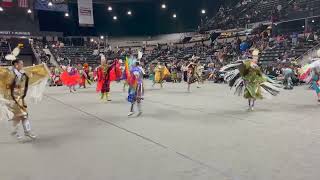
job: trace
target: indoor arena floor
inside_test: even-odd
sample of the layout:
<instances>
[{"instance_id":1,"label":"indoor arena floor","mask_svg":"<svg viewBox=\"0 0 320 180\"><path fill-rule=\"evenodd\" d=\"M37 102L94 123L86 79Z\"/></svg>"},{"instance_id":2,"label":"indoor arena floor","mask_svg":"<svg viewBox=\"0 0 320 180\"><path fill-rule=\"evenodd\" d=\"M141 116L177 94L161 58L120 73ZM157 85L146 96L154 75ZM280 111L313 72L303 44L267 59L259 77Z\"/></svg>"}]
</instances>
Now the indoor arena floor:
<instances>
[{"instance_id":1,"label":"indoor arena floor","mask_svg":"<svg viewBox=\"0 0 320 180\"><path fill-rule=\"evenodd\" d=\"M8 124L0 121L0 180L7 180L319 180L320 174L320 106L315 100L315 94L304 86L298 87L291 91L283 91L279 96L269 100L258 101L253 112L247 112L247 103L242 97L234 96L226 85L207 83L203 85L199 89L194 86L191 93L186 93L186 84L177 84L165 83L163 90L158 87L151 88L151 82L146 82L145 100L143 104L143 116L127 118L130 104L126 102L127 93L122 91L122 83L112 83L112 102L101 102L93 87L86 89L80 89L74 94L69 94L67 87L48 87L43 101L38 104L29 104L30 116L34 131L39 136L37 140L18 142L8 135Z\"/></svg>"}]
</instances>

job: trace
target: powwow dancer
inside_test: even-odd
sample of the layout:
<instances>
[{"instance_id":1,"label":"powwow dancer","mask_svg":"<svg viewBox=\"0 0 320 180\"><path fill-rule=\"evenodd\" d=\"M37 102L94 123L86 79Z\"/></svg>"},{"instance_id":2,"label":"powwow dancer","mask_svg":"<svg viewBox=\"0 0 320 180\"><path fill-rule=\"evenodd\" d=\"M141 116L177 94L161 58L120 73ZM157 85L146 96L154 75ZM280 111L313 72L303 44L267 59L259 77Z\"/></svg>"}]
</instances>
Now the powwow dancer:
<instances>
[{"instance_id":1,"label":"powwow dancer","mask_svg":"<svg viewBox=\"0 0 320 180\"><path fill-rule=\"evenodd\" d=\"M45 64L27 67L24 68L22 60L16 59L20 51L17 47L11 54L6 56L7 60L12 60L12 67L0 67L0 120L12 121L13 129L11 135L15 137L19 140L23 138L19 133L19 125L21 122L24 132L25 136L33 139L37 136L33 134L31 130L31 124L29 118L29 114L27 105L25 101L26 97L32 98L36 101L42 100L41 99L44 91L49 77L49 70Z\"/></svg>"},{"instance_id":2,"label":"powwow dancer","mask_svg":"<svg viewBox=\"0 0 320 180\"><path fill-rule=\"evenodd\" d=\"M166 77L168 77L170 74L169 70L166 67L166 66L160 64L162 63L158 62L156 67L154 69L154 81L152 86L153 88L156 83L159 83L161 88L163 88L163 83Z\"/></svg>"},{"instance_id":3,"label":"powwow dancer","mask_svg":"<svg viewBox=\"0 0 320 180\"><path fill-rule=\"evenodd\" d=\"M143 78L144 70L140 66L139 62L132 62L132 58L130 63L128 62L131 60L127 59L125 65L125 71L129 87L128 92L128 100L131 104L130 111L128 115L128 116L132 116L134 113L134 107L136 103L137 105L138 111L138 115L136 116L140 116L142 113L142 102L144 93ZM133 64L130 67L129 64Z\"/></svg>"},{"instance_id":4,"label":"powwow dancer","mask_svg":"<svg viewBox=\"0 0 320 180\"><path fill-rule=\"evenodd\" d=\"M195 63L191 62L187 67L188 68L187 72L187 76L186 79L185 79L188 85L187 90L189 92L191 92L191 84L196 83L194 82L198 82L198 84L201 80L199 79L201 78L198 74L197 69L197 65ZM197 88L200 88L198 85Z\"/></svg>"},{"instance_id":5,"label":"powwow dancer","mask_svg":"<svg viewBox=\"0 0 320 180\"><path fill-rule=\"evenodd\" d=\"M65 86L69 87L70 94L76 91L75 86L81 83L81 79L80 75L77 69L69 65L69 66L65 68L64 72L62 73L60 77L62 82Z\"/></svg>"},{"instance_id":6,"label":"powwow dancer","mask_svg":"<svg viewBox=\"0 0 320 180\"><path fill-rule=\"evenodd\" d=\"M87 63L83 64L83 67L79 70L81 79L81 81L79 85L81 87L86 88L86 86L87 82L90 86L91 85L90 74L89 65Z\"/></svg>"},{"instance_id":7,"label":"powwow dancer","mask_svg":"<svg viewBox=\"0 0 320 180\"><path fill-rule=\"evenodd\" d=\"M258 99L262 99L265 97L270 97L270 94L274 96L279 95L281 86L278 82L272 80L262 73L258 65L256 60L248 59L249 60L239 61L233 64L227 65L220 70L226 72L225 79L229 84L231 88L235 87L235 94L239 95L244 94L244 96L248 101L249 110L254 110L255 102Z\"/></svg>"},{"instance_id":8,"label":"powwow dancer","mask_svg":"<svg viewBox=\"0 0 320 180\"><path fill-rule=\"evenodd\" d=\"M320 102L320 60L319 58L315 58L311 63L306 65L301 69L300 76L300 80L311 84L311 88L316 92L317 97L317 101Z\"/></svg>"},{"instance_id":9,"label":"powwow dancer","mask_svg":"<svg viewBox=\"0 0 320 180\"><path fill-rule=\"evenodd\" d=\"M121 71L119 62L116 60L110 65L108 65L106 59L104 55L102 55L101 58L101 64L97 69L97 86L96 91L101 93L101 97L100 98L101 100L106 99L107 101L111 101L110 96L110 83L113 81L120 79L122 71L121 73Z\"/></svg>"}]
</instances>

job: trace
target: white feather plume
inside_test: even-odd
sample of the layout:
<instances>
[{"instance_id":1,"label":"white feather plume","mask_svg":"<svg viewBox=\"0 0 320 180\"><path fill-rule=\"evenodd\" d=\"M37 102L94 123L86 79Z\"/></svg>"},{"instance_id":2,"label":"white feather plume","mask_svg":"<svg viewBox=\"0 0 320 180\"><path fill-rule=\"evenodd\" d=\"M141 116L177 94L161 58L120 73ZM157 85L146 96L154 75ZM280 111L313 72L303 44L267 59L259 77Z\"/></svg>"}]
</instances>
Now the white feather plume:
<instances>
[{"instance_id":1,"label":"white feather plume","mask_svg":"<svg viewBox=\"0 0 320 180\"><path fill-rule=\"evenodd\" d=\"M20 49L21 48L17 47L16 48L15 47L11 53L13 55L16 57L20 54Z\"/></svg>"}]
</instances>

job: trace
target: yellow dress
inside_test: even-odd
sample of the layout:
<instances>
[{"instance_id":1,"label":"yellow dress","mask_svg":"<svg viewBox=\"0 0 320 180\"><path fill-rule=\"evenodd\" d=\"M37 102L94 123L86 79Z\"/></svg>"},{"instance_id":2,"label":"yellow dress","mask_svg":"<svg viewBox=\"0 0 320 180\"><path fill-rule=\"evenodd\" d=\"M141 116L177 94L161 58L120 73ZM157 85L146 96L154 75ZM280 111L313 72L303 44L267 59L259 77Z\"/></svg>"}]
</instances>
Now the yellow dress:
<instances>
[{"instance_id":1,"label":"yellow dress","mask_svg":"<svg viewBox=\"0 0 320 180\"><path fill-rule=\"evenodd\" d=\"M157 83L162 83L165 78L170 75L170 73L168 69L164 66L157 66L154 71L155 73L154 82Z\"/></svg>"}]
</instances>

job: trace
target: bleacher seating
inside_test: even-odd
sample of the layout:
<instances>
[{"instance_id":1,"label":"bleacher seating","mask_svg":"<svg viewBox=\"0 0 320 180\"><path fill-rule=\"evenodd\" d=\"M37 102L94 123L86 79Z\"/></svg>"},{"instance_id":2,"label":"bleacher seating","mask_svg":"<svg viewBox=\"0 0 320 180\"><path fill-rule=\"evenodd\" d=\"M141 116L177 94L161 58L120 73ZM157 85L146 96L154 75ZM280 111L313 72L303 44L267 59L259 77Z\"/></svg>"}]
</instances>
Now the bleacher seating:
<instances>
[{"instance_id":1,"label":"bleacher seating","mask_svg":"<svg viewBox=\"0 0 320 180\"><path fill-rule=\"evenodd\" d=\"M263 64L269 64L277 62L277 60L281 60L281 57L287 52L289 56L289 58L294 60L294 59L298 58L308 51L310 49L314 47L319 42L312 42L306 41L304 42L303 42L299 45L295 47L290 47L290 46L286 48L284 47L279 47L267 49L261 53L259 61Z\"/></svg>"},{"instance_id":2,"label":"bleacher seating","mask_svg":"<svg viewBox=\"0 0 320 180\"><path fill-rule=\"evenodd\" d=\"M0 54L4 54L5 55L10 53L10 46L8 42L2 41L4 42L0 42Z\"/></svg>"},{"instance_id":3,"label":"bleacher seating","mask_svg":"<svg viewBox=\"0 0 320 180\"><path fill-rule=\"evenodd\" d=\"M209 20L203 25L202 29L208 30L211 29L222 29L245 28L246 24L255 23L266 21L273 22L310 17L320 15L320 0L252 0L244 5L238 5L232 8L224 9L220 9L216 16Z\"/></svg>"},{"instance_id":4,"label":"bleacher seating","mask_svg":"<svg viewBox=\"0 0 320 180\"><path fill-rule=\"evenodd\" d=\"M54 47L50 49L53 54L58 61L59 63L67 65L68 63L69 65L69 60L70 60L72 64L80 64L87 63L95 65L100 63L99 62L100 57L97 55L93 55L93 53L94 49L84 46L65 46L63 47Z\"/></svg>"},{"instance_id":5,"label":"bleacher seating","mask_svg":"<svg viewBox=\"0 0 320 180\"><path fill-rule=\"evenodd\" d=\"M288 12L288 19L292 19L310 17L320 15L320 0L295 0L290 6Z\"/></svg>"}]
</instances>

